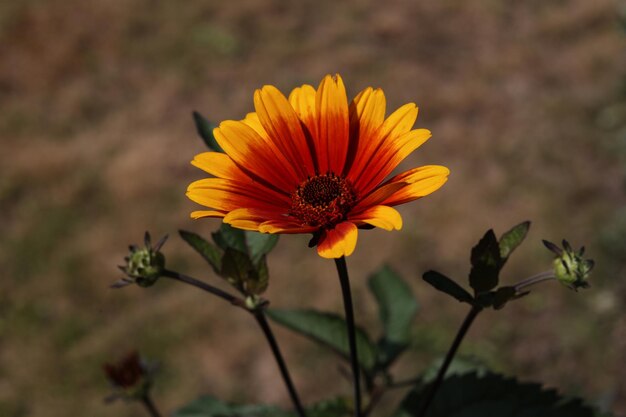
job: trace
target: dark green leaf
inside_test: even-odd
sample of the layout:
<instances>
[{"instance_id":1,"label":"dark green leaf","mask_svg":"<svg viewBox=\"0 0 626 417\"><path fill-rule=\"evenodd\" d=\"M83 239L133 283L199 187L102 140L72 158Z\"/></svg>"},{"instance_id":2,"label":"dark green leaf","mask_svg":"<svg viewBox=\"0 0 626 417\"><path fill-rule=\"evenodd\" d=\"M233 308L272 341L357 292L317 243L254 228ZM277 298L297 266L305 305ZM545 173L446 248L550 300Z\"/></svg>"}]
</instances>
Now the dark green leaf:
<instances>
[{"instance_id":1,"label":"dark green leaf","mask_svg":"<svg viewBox=\"0 0 626 417\"><path fill-rule=\"evenodd\" d=\"M474 289L476 293L486 292L496 287L498 283L498 277L501 264L500 250L498 242L492 229L490 229L472 250L471 255L471 261L472 267L469 278L470 286Z\"/></svg>"},{"instance_id":2,"label":"dark green leaf","mask_svg":"<svg viewBox=\"0 0 626 417\"><path fill-rule=\"evenodd\" d=\"M235 228L227 224L222 224L218 232L213 233L213 238L216 244L224 250L231 248L250 255L252 262L257 264L263 256L269 253L275 246L278 240L278 235L274 234L264 234L256 232L243 230Z\"/></svg>"},{"instance_id":3,"label":"dark green leaf","mask_svg":"<svg viewBox=\"0 0 626 417\"><path fill-rule=\"evenodd\" d=\"M222 258L222 267L220 275L240 291L245 293L248 282L257 280L257 271L247 254L232 248L227 248Z\"/></svg>"},{"instance_id":4,"label":"dark green leaf","mask_svg":"<svg viewBox=\"0 0 626 417\"><path fill-rule=\"evenodd\" d=\"M515 226L501 236L499 242L500 255L502 260L502 264L504 264L512 252L522 243L526 236L528 232L530 225L530 221L525 221Z\"/></svg>"},{"instance_id":5,"label":"dark green leaf","mask_svg":"<svg viewBox=\"0 0 626 417\"><path fill-rule=\"evenodd\" d=\"M210 396L202 396L183 407L173 413L172 417L295 417L294 413L285 411L275 406L267 405L242 405L228 404Z\"/></svg>"},{"instance_id":6,"label":"dark green leaf","mask_svg":"<svg viewBox=\"0 0 626 417\"><path fill-rule=\"evenodd\" d=\"M491 373L479 376L475 373L458 375L447 378L441 386L427 412L425 417L503 417L507 416L526 417L594 417L594 411L589 407L583 404L581 400L562 397L553 390L543 390L539 384L521 383L514 379ZM394 417L408 417L416 415L425 394L428 390L428 386L415 388L404 399Z\"/></svg>"},{"instance_id":7,"label":"dark green leaf","mask_svg":"<svg viewBox=\"0 0 626 417\"><path fill-rule=\"evenodd\" d=\"M479 377L486 375L489 371L485 363L477 358L473 357L464 357L456 356L451 363L446 373L446 377L448 378L454 375L458 376L468 374L474 373ZM444 357L440 357L432 362L422 373L422 379L423 383L429 383L434 381L445 359Z\"/></svg>"},{"instance_id":8,"label":"dark green leaf","mask_svg":"<svg viewBox=\"0 0 626 417\"><path fill-rule=\"evenodd\" d=\"M464 302L472 304L473 300L472 295L451 279L433 270L424 273L423 278L424 280L438 290L452 296L460 302Z\"/></svg>"},{"instance_id":9,"label":"dark green leaf","mask_svg":"<svg viewBox=\"0 0 626 417\"><path fill-rule=\"evenodd\" d=\"M245 283L246 293L248 294L259 295L266 291L269 283L269 273L267 264L265 256L257 264L253 273L249 275Z\"/></svg>"},{"instance_id":10,"label":"dark green leaf","mask_svg":"<svg viewBox=\"0 0 626 417\"><path fill-rule=\"evenodd\" d=\"M248 253L244 231L240 229L234 228L228 224L222 223L219 230L216 232L212 233L213 240L219 247L225 251L230 248L246 254Z\"/></svg>"},{"instance_id":11,"label":"dark green leaf","mask_svg":"<svg viewBox=\"0 0 626 417\"><path fill-rule=\"evenodd\" d=\"M277 244L279 236L278 234L267 234L250 231L245 231L245 236L246 246L252 260L255 264L259 262L263 256L267 255L275 246Z\"/></svg>"},{"instance_id":12,"label":"dark green leaf","mask_svg":"<svg viewBox=\"0 0 626 417\"><path fill-rule=\"evenodd\" d=\"M221 254L218 248L213 245L197 234L183 230L179 230L180 237L184 240L204 258L212 267L217 274L220 274L221 270Z\"/></svg>"},{"instance_id":13,"label":"dark green leaf","mask_svg":"<svg viewBox=\"0 0 626 417\"><path fill-rule=\"evenodd\" d=\"M203 140L205 144L211 151L220 152L224 152L223 150L217 142L213 134L213 130L216 126L210 122L199 113L197 111L193 111L193 117L197 132Z\"/></svg>"},{"instance_id":14,"label":"dark green leaf","mask_svg":"<svg viewBox=\"0 0 626 417\"><path fill-rule=\"evenodd\" d=\"M267 309L266 314L274 321L332 349L343 357L349 360L349 348L347 334L346 323L344 319L334 314L320 312L313 310L289 310ZM377 349L362 329L357 328L356 333L358 357L360 366L366 370L371 370L376 363Z\"/></svg>"},{"instance_id":15,"label":"dark green leaf","mask_svg":"<svg viewBox=\"0 0 626 417\"><path fill-rule=\"evenodd\" d=\"M383 356L381 360L383 364L389 364L408 346L410 335L410 329L418 308L418 304L409 286L388 266L384 266L380 270L369 277L368 284L378 304L380 318L384 327L384 336L379 343Z\"/></svg>"},{"instance_id":16,"label":"dark green leaf","mask_svg":"<svg viewBox=\"0 0 626 417\"><path fill-rule=\"evenodd\" d=\"M510 301L516 298L517 293L514 287L508 286L498 288L495 292L493 302L493 307L498 310L502 308Z\"/></svg>"},{"instance_id":17,"label":"dark green leaf","mask_svg":"<svg viewBox=\"0 0 626 417\"><path fill-rule=\"evenodd\" d=\"M388 266L385 266L369 277L368 284L370 289L375 297L378 304L380 318L384 326L386 339L392 342L402 344L408 343L410 336L410 328L416 314L418 308L418 304L409 286Z\"/></svg>"}]
</instances>

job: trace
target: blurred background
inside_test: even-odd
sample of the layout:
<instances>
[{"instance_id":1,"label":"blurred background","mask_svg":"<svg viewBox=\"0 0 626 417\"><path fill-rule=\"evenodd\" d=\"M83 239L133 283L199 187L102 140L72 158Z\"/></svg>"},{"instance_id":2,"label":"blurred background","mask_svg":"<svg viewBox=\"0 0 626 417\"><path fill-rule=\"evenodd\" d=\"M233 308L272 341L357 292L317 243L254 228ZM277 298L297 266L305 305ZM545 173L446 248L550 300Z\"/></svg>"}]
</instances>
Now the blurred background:
<instances>
[{"instance_id":1,"label":"blurred background","mask_svg":"<svg viewBox=\"0 0 626 417\"><path fill-rule=\"evenodd\" d=\"M221 285L201 260L175 233L180 228L207 235L220 225L213 220L190 221L189 212L198 208L183 195L189 182L204 176L188 162L205 148L195 132L190 112L196 109L213 121L240 118L252 109L253 90L271 83L286 93L303 82L316 85L326 73L341 72L351 97L367 86L382 87L388 98L388 112L409 101L421 107L417 126L431 129L434 137L402 165L443 164L453 171L449 182L431 197L400 207L405 226L401 232L370 231L361 233L356 252L349 260L358 323L379 332L375 304L366 287L367 274L387 262L413 287L421 306L414 329L413 348L395 367L398 376L411 376L445 352L467 309L420 282L423 271L437 269L465 284L471 246L492 226L498 235L524 219L534 221L528 237L505 268L503 282L512 283L550 267L551 255L541 246L541 239L585 245L597 265L590 290L577 294L552 283L499 312L482 315L460 351L500 372L549 385L626 413L626 305L626 44L623 2L607 0L446 1L299 1L263 0L170 2L157 0L19 0L0 2L0 416L135 416L144 411L118 403L108 406L101 401L110 391L101 366L135 348L162 365L154 397L163 410L170 411L204 393L232 401L290 404L272 357L255 323L246 314L194 289L164 281L146 291L136 286L111 291L128 244L140 242L146 228L155 236L172 235L165 247L169 267ZM270 259L272 278L267 296L275 307L310 307L343 312L334 265L306 248L307 236L284 236ZM333 354L281 329L275 329L305 402L352 391Z\"/></svg>"}]
</instances>

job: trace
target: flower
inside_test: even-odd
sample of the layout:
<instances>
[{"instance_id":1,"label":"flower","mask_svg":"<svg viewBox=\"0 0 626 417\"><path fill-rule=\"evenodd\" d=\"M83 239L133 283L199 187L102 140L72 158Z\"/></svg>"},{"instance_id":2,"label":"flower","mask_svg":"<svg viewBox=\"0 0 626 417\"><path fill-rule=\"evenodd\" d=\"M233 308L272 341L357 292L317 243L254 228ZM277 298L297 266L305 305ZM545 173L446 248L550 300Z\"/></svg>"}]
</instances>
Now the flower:
<instances>
[{"instance_id":1,"label":"flower","mask_svg":"<svg viewBox=\"0 0 626 417\"><path fill-rule=\"evenodd\" d=\"M187 195L190 199L211 209L191 212L191 218L217 217L234 227L266 233L313 233L319 255L328 259L351 255L356 245L358 228L379 227L386 230L399 230L402 226L402 217L393 207L426 196L439 188L446 182L449 172L446 167L433 165L414 168L383 181L409 154L431 137L431 131L424 129L412 129L419 110L414 103L404 105L385 118L386 101L382 89L365 88L349 104L341 77L326 75L317 89L309 85L295 88L287 99L275 86L265 86L254 93L255 113L250 113L241 121L224 121L212 132L224 153L208 152L197 155L191 163L215 177L194 181L188 188Z\"/></svg>"}]
</instances>

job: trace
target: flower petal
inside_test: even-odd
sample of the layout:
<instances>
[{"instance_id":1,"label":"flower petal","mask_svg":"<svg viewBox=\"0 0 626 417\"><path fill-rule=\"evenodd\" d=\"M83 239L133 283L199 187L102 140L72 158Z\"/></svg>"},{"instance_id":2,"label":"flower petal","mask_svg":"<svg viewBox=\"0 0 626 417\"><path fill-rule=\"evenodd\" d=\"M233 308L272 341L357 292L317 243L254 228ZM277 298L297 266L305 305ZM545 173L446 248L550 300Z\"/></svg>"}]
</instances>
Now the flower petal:
<instances>
[{"instance_id":1,"label":"flower petal","mask_svg":"<svg viewBox=\"0 0 626 417\"><path fill-rule=\"evenodd\" d=\"M205 210L202 210L198 211L193 211L190 215L192 219L197 219L207 217L218 217L220 218L224 217L226 213L220 211L210 210L212 211Z\"/></svg>"},{"instance_id":2,"label":"flower petal","mask_svg":"<svg viewBox=\"0 0 626 417\"><path fill-rule=\"evenodd\" d=\"M237 181L243 186L256 188L259 193L270 195L274 198L289 203L290 199L287 193L277 189L272 185L261 178L251 173L247 173L242 169L226 154L217 152L205 152L195 156L191 163L193 165L216 177L230 180Z\"/></svg>"},{"instance_id":3,"label":"flower petal","mask_svg":"<svg viewBox=\"0 0 626 417\"><path fill-rule=\"evenodd\" d=\"M379 143L376 135L377 131L384 121L386 106L386 100L382 90L369 87L360 92L353 100L349 107L350 125L350 142L346 164L344 168L344 176L349 172L355 161L360 161L365 162L369 156L373 153Z\"/></svg>"},{"instance_id":4,"label":"flower petal","mask_svg":"<svg viewBox=\"0 0 626 417\"><path fill-rule=\"evenodd\" d=\"M318 120L318 135L315 141L319 173L324 174L330 171L338 175L342 174L348 150L349 140L349 134L348 105L346 91L341 77L337 74L333 77L328 74L321 82L316 93L316 112Z\"/></svg>"},{"instance_id":5,"label":"flower petal","mask_svg":"<svg viewBox=\"0 0 626 417\"><path fill-rule=\"evenodd\" d=\"M319 228L308 226L303 226L295 222L291 222L286 220L270 220L262 223L259 227L259 231L263 233L279 233L292 234L311 233L315 232Z\"/></svg>"},{"instance_id":6,"label":"flower petal","mask_svg":"<svg viewBox=\"0 0 626 417\"><path fill-rule=\"evenodd\" d=\"M295 111L283 94L273 86L266 86L255 92L254 101L256 112L264 129L277 147L288 158L289 162L298 174L298 179L302 180L315 173L312 155L302 129L300 121Z\"/></svg>"},{"instance_id":7,"label":"flower petal","mask_svg":"<svg viewBox=\"0 0 626 417\"><path fill-rule=\"evenodd\" d=\"M218 143L239 167L246 167L250 172L287 193L291 192L300 182L298 175L282 153L270 142L266 142L254 129L244 122L230 121L223 121L218 128L214 129L214 135Z\"/></svg>"},{"instance_id":8,"label":"flower petal","mask_svg":"<svg viewBox=\"0 0 626 417\"><path fill-rule=\"evenodd\" d=\"M357 223L365 223L388 231L395 230L400 230L402 227L402 218L398 211L391 207L383 205L378 205L370 208L357 215L351 216L348 219Z\"/></svg>"},{"instance_id":9,"label":"flower petal","mask_svg":"<svg viewBox=\"0 0 626 417\"><path fill-rule=\"evenodd\" d=\"M315 142L317 141L318 133L317 121L315 104L316 98L316 90L310 85L304 85L294 89L290 94L288 99L302 123L304 132L313 160L316 172L319 172L319 166L317 158Z\"/></svg>"},{"instance_id":10,"label":"flower petal","mask_svg":"<svg viewBox=\"0 0 626 417\"><path fill-rule=\"evenodd\" d=\"M202 205L215 209L228 212L243 207L280 213L287 211L288 207L283 204L252 187L247 187L238 182L226 179L218 178L208 178L196 181L189 185L186 195L193 201Z\"/></svg>"},{"instance_id":11,"label":"flower petal","mask_svg":"<svg viewBox=\"0 0 626 417\"><path fill-rule=\"evenodd\" d=\"M386 151L389 147L393 148L396 140L401 136L409 132L415 122L418 113L418 109L412 102L401 107L391 114L383 123L371 138L370 143L361 154L356 157L353 168L347 174L347 176L359 191L363 192L367 191L365 187L376 173L372 166L373 163L379 162L381 153Z\"/></svg>"},{"instance_id":12,"label":"flower petal","mask_svg":"<svg viewBox=\"0 0 626 417\"><path fill-rule=\"evenodd\" d=\"M392 206L406 203L425 196L439 189L447 181L449 173L449 169L442 166L424 166L399 175L402 181L408 184L394 193L380 203Z\"/></svg>"},{"instance_id":13,"label":"flower petal","mask_svg":"<svg viewBox=\"0 0 626 417\"><path fill-rule=\"evenodd\" d=\"M368 167L358 181L357 188L363 193L367 193L378 185L382 181L411 153L425 142L432 136L430 131L426 129L415 129L391 141L387 141L381 146Z\"/></svg>"},{"instance_id":14,"label":"flower petal","mask_svg":"<svg viewBox=\"0 0 626 417\"><path fill-rule=\"evenodd\" d=\"M325 258L339 258L343 256L350 256L355 249L358 235L358 229L354 223L347 221L336 225L334 229L325 230L320 238L317 248L318 254Z\"/></svg>"}]
</instances>

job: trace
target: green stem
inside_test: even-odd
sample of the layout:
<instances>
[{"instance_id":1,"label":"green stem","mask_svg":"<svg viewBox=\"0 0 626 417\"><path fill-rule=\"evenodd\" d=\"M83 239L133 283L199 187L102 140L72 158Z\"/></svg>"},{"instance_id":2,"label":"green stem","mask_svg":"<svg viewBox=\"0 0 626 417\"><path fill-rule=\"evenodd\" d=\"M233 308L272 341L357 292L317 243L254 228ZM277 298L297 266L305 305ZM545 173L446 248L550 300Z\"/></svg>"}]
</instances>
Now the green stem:
<instances>
[{"instance_id":1,"label":"green stem","mask_svg":"<svg viewBox=\"0 0 626 417\"><path fill-rule=\"evenodd\" d=\"M354 321L353 309L349 279L345 257L342 257L335 260L341 286L345 313L346 319L348 336L351 364L353 377L354 399L354 413L355 417L361 417L361 399L360 380L358 358L356 340L356 329Z\"/></svg>"},{"instance_id":2,"label":"green stem","mask_svg":"<svg viewBox=\"0 0 626 417\"><path fill-rule=\"evenodd\" d=\"M555 274L554 276L554 271L544 271L546 272L539 273L526 279L521 281L514 286L516 293L518 293L525 288L545 281L556 279Z\"/></svg>"},{"instance_id":3,"label":"green stem","mask_svg":"<svg viewBox=\"0 0 626 417\"><path fill-rule=\"evenodd\" d=\"M156 406L147 392L146 394L142 396L141 401L151 417L161 417L161 415L158 410Z\"/></svg>"},{"instance_id":4,"label":"green stem","mask_svg":"<svg viewBox=\"0 0 626 417\"><path fill-rule=\"evenodd\" d=\"M297 412L299 417L307 417L291 378L277 342L262 309L258 309L252 310L246 307L245 301L231 294L192 277L172 271L164 270L163 276L177 280L205 291L217 296L229 302L234 305L242 308L254 316L270 346L293 404Z\"/></svg>"},{"instance_id":5,"label":"green stem","mask_svg":"<svg viewBox=\"0 0 626 417\"><path fill-rule=\"evenodd\" d=\"M473 306L466 317L459 330L450 348L440 369L439 370L435 380L431 385L425 398L421 403L420 409L416 415L418 417L424 417L436 393L440 387L447 371L464 337L471 326L474 320L482 310L482 307L478 306Z\"/></svg>"}]
</instances>

